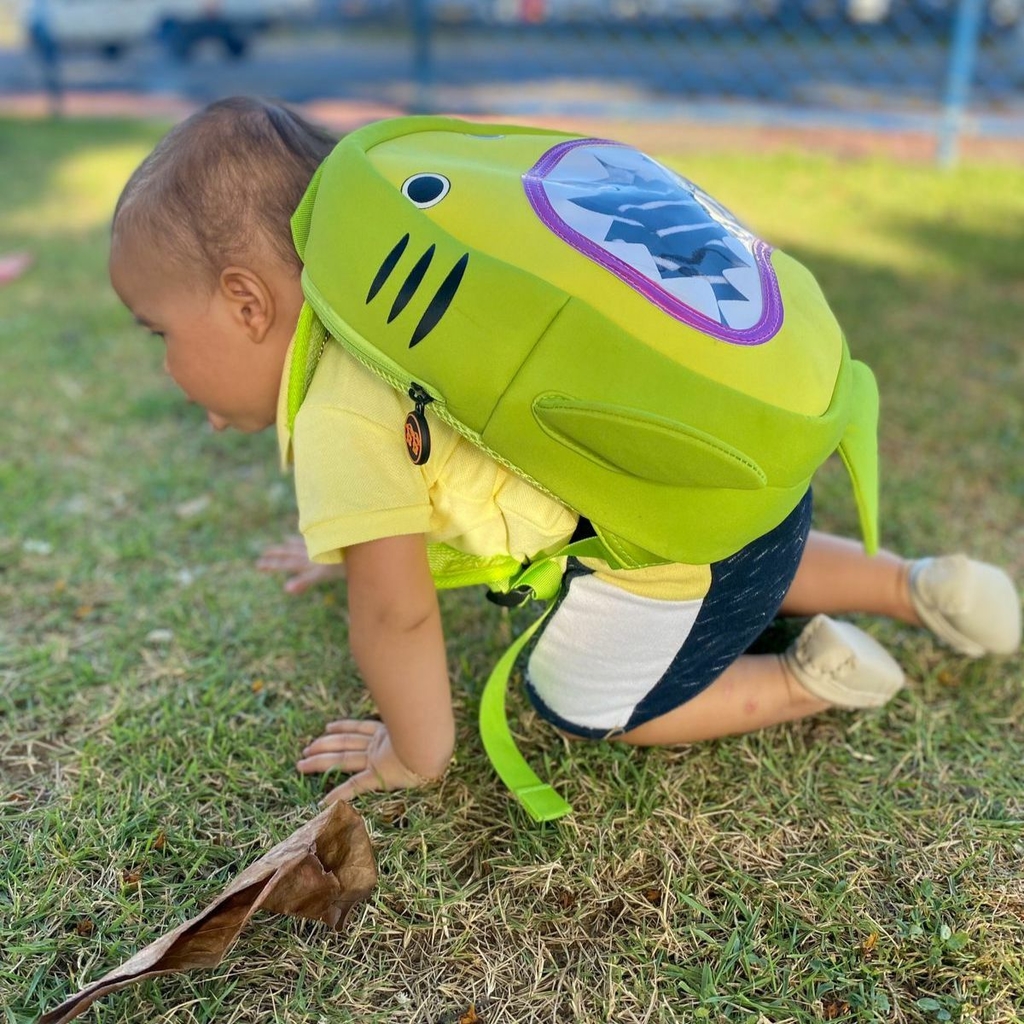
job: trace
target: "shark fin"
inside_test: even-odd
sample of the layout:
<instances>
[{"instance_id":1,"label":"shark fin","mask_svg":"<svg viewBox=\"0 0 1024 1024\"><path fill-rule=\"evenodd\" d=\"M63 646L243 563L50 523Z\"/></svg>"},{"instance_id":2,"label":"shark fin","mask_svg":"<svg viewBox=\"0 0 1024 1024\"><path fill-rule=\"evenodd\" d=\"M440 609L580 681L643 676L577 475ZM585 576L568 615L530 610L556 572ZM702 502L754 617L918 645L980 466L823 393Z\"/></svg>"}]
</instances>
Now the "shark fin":
<instances>
[{"instance_id":1,"label":"shark fin","mask_svg":"<svg viewBox=\"0 0 1024 1024\"><path fill-rule=\"evenodd\" d=\"M756 462L730 445L693 427L640 410L608 404L580 401L561 394L545 393L533 401L533 415L547 434L578 453L606 468L656 483L672 486L756 490L767 486L766 475Z\"/></svg>"}]
</instances>

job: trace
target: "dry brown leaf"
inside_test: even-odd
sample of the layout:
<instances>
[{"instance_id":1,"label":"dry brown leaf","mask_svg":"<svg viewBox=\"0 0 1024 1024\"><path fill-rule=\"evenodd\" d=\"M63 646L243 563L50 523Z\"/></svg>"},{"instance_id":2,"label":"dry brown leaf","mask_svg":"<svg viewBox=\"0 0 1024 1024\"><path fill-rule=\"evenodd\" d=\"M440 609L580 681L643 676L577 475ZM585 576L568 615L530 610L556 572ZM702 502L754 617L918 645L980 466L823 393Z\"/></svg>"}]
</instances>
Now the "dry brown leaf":
<instances>
[{"instance_id":1,"label":"dry brown leaf","mask_svg":"<svg viewBox=\"0 0 1024 1024\"><path fill-rule=\"evenodd\" d=\"M475 1004L471 1004L467 1011L458 1018L458 1024L483 1024L482 1019L476 1014Z\"/></svg>"},{"instance_id":2,"label":"dry brown leaf","mask_svg":"<svg viewBox=\"0 0 1024 1024\"><path fill-rule=\"evenodd\" d=\"M826 1020L834 1020L850 1013L850 1004L843 1000L826 1000L823 1005L823 1015Z\"/></svg>"},{"instance_id":3,"label":"dry brown leaf","mask_svg":"<svg viewBox=\"0 0 1024 1024\"><path fill-rule=\"evenodd\" d=\"M202 914L184 923L135 954L128 961L39 1018L36 1024L64 1024L82 1014L96 999L144 979L194 968L217 966L255 911L261 909L324 922L339 931L353 907L366 898L376 884L377 874L372 848L362 819L348 804L338 801L242 872Z\"/></svg>"}]
</instances>

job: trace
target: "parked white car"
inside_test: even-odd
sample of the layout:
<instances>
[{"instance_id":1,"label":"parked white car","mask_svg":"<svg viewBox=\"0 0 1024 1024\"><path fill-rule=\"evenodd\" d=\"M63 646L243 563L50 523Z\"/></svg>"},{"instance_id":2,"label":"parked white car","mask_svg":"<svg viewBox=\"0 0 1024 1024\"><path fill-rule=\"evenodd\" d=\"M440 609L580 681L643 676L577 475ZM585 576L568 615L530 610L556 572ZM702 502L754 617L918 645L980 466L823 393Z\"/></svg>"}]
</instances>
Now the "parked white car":
<instances>
[{"instance_id":1,"label":"parked white car","mask_svg":"<svg viewBox=\"0 0 1024 1024\"><path fill-rule=\"evenodd\" d=\"M23 0L23 17L29 36L38 46L40 40L62 51L95 51L111 58L140 43L157 39L164 43L175 57L186 61L198 45L212 39L231 57L243 56L253 36L286 19L312 15L316 8L316 0Z\"/></svg>"}]
</instances>

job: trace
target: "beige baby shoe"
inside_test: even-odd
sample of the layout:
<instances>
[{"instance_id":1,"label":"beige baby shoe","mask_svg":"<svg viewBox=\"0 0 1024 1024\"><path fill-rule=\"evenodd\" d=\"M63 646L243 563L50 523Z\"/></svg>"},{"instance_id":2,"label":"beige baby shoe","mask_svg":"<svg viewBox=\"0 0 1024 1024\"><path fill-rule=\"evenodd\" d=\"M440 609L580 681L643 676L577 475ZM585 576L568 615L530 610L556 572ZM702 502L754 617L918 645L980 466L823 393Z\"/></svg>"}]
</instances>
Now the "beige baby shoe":
<instances>
[{"instance_id":1,"label":"beige baby shoe","mask_svg":"<svg viewBox=\"0 0 1024 1024\"><path fill-rule=\"evenodd\" d=\"M923 623L942 641L955 650L969 657L977 658L990 654L1008 655L1014 653L1021 644L1021 605L1015 586L1007 574L997 567L971 559L961 553L947 556L917 560L911 567L909 580L912 603Z\"/></svg>"},{"instance_id":2,"label":"beige baby shoe","mask_svg":"<svg viewBox=\"0 0 1024 1024\"><path fill-rule=\"evenodd\" d=\"M811 620L791 647L781 655L785 667L808 692L837 706L852 708L882 706L904 685L904 675L900 666L876 640L850 623L833 620L824 615L817 615Z\"/></svg>"}]
</instances>

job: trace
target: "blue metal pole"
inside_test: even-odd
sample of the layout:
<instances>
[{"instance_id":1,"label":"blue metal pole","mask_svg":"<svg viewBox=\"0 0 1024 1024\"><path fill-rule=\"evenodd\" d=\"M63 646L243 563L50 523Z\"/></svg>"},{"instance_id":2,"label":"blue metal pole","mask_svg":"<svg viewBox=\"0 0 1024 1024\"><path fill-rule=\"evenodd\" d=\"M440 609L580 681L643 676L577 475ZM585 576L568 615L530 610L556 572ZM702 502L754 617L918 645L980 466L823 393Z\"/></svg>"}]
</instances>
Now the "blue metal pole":
<instances>
[{"instance_id":1,"label":"blue metal pole","mask_svg":"<svg viewBox=\"0 0 1024 1024\"><path fill-rule=\"evenodd\" d=\"M939 164L944 167L950 167L955 163L957 155L957 142L975 69L984 11L984 0L960 0L953 35L946 86L946 94L943 119L939 134L937 155Z\"/></svg>"},{"instance_id":2,"label":"blue metal pole","mask_svg":"<svg viewBox=\"0 0 1024 1024\"><path fill-rule=\"evenodd\" d=\"M413 74L415 85L415 96L412 103L413 113L432 113L432 83L433 79L432 54L432 13L430 9L430 0L411 0L413 55Z\"/></svg>"}]
</instances>

